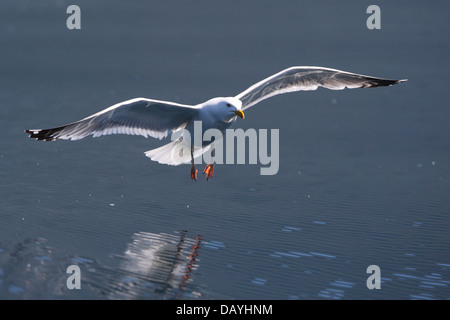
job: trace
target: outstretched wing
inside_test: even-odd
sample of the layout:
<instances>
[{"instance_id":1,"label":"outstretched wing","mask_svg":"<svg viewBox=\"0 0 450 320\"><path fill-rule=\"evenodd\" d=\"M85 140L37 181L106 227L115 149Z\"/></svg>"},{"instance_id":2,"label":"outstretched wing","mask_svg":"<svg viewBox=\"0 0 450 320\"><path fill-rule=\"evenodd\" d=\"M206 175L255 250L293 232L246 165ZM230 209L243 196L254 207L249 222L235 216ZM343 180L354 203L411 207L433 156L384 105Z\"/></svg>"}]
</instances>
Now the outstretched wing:
<instances>
[{"instance_id":1,"label":"outstretched wing","mask_svg":"<svg viewBox=\"0 0 450 320\"><path fill-rule=\"evenodd\" d=\"M328 68L320 67L299 66L286 69L255 84L235 97L243 102L242 111L270 97L280 94L303 90L315 90L320 86L334 90L340 90L346 88L366 88L382 86L388 86L406 81L407 80L392 80L372 77Z\"/></svg>"},{"instance_id":2,"label":"outstretched wing","mask_svg":"<svg viewBox=\"0 0 450 320\"><path fill-rule=\"evenodd\" d=\"M91 135L95 137L112 134L121 134L149 136L161 139L165 137L171 132L185 127L188 122L197 114L199 109L193 106L183 105L174 103L142 98L136 98L119 103L88 117L76 122L59 127L47 129L24 130L30 134L30 138L48 141L59 139L70 140L78 140Z\"/></svg>"}]
</instances>

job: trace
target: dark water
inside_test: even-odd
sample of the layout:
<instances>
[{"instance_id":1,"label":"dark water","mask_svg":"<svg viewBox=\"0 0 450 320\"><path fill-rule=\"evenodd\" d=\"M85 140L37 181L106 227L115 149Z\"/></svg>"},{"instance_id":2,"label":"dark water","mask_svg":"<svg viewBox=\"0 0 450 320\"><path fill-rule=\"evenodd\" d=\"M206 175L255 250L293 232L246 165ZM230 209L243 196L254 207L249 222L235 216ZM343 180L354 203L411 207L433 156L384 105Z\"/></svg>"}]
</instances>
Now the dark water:
<instances>
[{"instance_id":1,"label":"dark water","mask_svg":"<svg viewBox=\"0 0 450 320\"><path fill-rule=\"evenodd\" d=\"M342 299L450 299L450 151L448 69L449 1L377 1L381 9L381 30L368 30L366 25L368 1L350 2L320 1L308 2L278 1L262 6L259 1L194 2L166 1L154 5L139 1L11 1L0 3L0 112L2 131L0 158L0 298L5 299ZM272 98L247 111L238 128L280 129L280 171L274 176L260 176L260 165L217 165L213 180L190 181L189 166L168 167L150 161L142 153L166 142L130 136L109 136L78 141L38 142L27 138L22 130L56 126L75 121L118 102L138 96L194 104L216 96L233 96L263 78L291 65L318 65L389 78L409 78L407 83L387 88L296 93ZM66 29L66 9L70 3L81 7L81 30ZM78 264L81 272L81 290L68 290L66 268ZM381 269L381 289L368 290L366 268L376 264Z\"/></svg>"}]
</instances>

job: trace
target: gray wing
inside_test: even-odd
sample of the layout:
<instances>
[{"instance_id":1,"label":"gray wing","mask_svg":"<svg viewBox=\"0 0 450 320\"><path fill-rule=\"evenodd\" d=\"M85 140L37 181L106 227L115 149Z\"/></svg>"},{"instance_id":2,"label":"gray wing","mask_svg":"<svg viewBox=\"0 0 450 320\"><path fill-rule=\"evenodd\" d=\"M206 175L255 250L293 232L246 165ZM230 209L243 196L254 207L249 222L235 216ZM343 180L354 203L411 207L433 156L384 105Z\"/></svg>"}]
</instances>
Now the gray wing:
<instances>
[{"instance_id":1,"label":"gray wing","mask_svg":"<svg viewBox=\"0 0 450 320\"><path fill-rule=\"evenodd\" d=\"M270 97L280 94L303 90L315 90L320 86L328 89L339 90L346 88L366 88L382 86L388 86L406 81L407 80L392 80L372 77L343 71L335 69L320 67L299 66L286 69L255 84L235 97L243 102L242 111Z\"/></svg>"},{"instance_id":2,"label":"gray wing","mask_svg":"<svg viewBox=\"0 0 450 320\"><path fill-rule=\"evenodd\" d=\"M197 113L199 109L193 106L183 105L174 103L142 98L136 98L119 103L88 117L76 122L59 127L47 129L24 130L30 134L30 138L48 141L59 139L70 140L78 140L90 135L97 137L103 135L118 134L141 135L145 137L149 136L161 139L165 137L171 132L185 127L193 118Z\"/></svg>"}]
</instances>

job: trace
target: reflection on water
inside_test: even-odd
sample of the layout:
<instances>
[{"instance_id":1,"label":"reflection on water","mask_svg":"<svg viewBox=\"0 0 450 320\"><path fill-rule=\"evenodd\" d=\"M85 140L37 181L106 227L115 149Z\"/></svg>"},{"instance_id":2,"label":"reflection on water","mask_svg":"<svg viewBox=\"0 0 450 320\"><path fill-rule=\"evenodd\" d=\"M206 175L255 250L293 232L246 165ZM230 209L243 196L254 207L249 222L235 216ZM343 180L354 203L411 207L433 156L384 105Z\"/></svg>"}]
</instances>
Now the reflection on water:
<instances>
[{"instance_id":1,"label":"reflection on water","mask_svg":"<svg viewBox=\"0 0 450 320\"><path fill-rule=\"evenodd\" d=\"M191 285L193 273L199 267L199 255L202 239L200 235L190 238L186 235L189 233L185 230L178 234L157 234L142 232L134 234L132 242L128 246L124 254L116 257L121 261L119 268L112 268L104 266L91 266L91 271L88 276L87 282L101 294L110 299L136 299L140 298L155 299L197 298L202 295ZM104 281L106 276L108 281Z\"/></svg>"},{"instance_id":2,"label":"reflection on water","mask_svg":"<svg viewBox=\"0 0 450 320\"><path fill-rule=\"evenodd\" d=\"M194 235L185 230L171 234L140 232L134 234L122 254L110 254L112 261L106 264L84 256L68 256L55 249L44 238L28 239L18 243L0 244L0 299L208 299L223 298L220 293L212 292L196 278L200 264L200 254L209 256L219 249L227 249L223 242L217 241L205 241L201 235ZM409 292L405 298L416 299L447 299L450 285L450 264L440 262L431 265L427 273L421 274L413 267L404 267L388 273L384 272L381 279L382 293L398 295L398 292ZM346 278L338 275L320 276L315 269L304 269L304 275L313 277L318 286L317 291L297 290L288 295L287 299L335 299L356 298L364 289L364 282L354 281L350 276ZM342 263L340 256L311 251L277 251L266 256L279 262L281 268L286 271L291 267L310 268L312 260L320 260L323 267ZM245 274L249 279L251 284L261 290L272 285L272 276L282 277L283 273L266 277L257 276L253 269L240 272L236 270L235 276ZM81 272L81 290L69 290L65 284L69 276L66 272L68 265L79 265Z\"/></svg>"},{"instance_id":3,"label":"reflection on water","mask_svg":"<svg viewBox=\"0 0 450 320\"><path fill-rule=\"evenodd\" d=\"M157 234L142 232L134 234L124 253L120 255L114 255L113 259L119 262L117 267L103 265L92 259L80 256L72 257L66 257L51 248L45 239L28 239L20 243L0 247L0 299L28 299L79 298L81 293L83 298L112 299L194 299L203 296L193 283L193 275L199 264L199 255L203 240L200 235L189 237L188 231L184 230L180 233L174 234ZM69 290L66 286L67 279L70 275L65 273L68 266L73 264L79 265L81 272L81 290Z\"/></svg>"},{"instance_id":4,"label":"reflection on water","mask_svg":"<svg viewBox=\"0 0 450 320\"><path fill-rule=\"evenodd\" d=\"M69 256L54 248L44 238L28 239L18 243L0 244L0 299L211 299L224 298L220 292L212 292L199 272L200 256L213 258L213 254L221 250L228 251L220 253L224 262L228 260L229 248L221 241L205 241L201 235L190 234L185 230L180 232L168 233L158 233L138 232L131 236L131 240L121 254L110 254L111 261L104 263L83 255ZM226 273L233 272L235 277L242 276L243 282L238 290L245 290L246 281L259 290L269 290L273 283L273 277L279 277L285 283L298 281L307 277L312 277L317 285L315 290L296 288L285 298L292 299L339 299L358 298L361 292L366 291L364 280L352 278L350 272L345 278L338 274L321 273L315 266L320 265L325 269L333 270L348 262L339 255L313 251L280 251L266 254L280 268L277 274L258 272L252 269L238 271L229 264L223 266L215 265L215 275L219 269ZM408 292L404 298L415 299L448 299L450 283L450 264L442 262L429 263L428 272L420 272L415 268L404 265L389 272L382 272L380 293L397 296L402 292ZM65 284L69 276L66 272L68 265L79 265L81 272L81 290L69 290ZM294 268L304 275L297 274L297 279L283 278L287 271ZM268 263L260 263L262 268Z\"/></svg>"}]
</instances>

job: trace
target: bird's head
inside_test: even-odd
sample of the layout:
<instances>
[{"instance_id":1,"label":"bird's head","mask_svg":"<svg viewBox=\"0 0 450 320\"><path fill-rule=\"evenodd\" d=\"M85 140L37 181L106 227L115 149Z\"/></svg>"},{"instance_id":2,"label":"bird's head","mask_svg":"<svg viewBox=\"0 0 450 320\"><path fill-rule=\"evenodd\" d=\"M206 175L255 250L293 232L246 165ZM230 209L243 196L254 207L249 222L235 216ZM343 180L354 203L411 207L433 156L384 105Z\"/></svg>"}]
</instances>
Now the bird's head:
<instances>
[{"instance_id":1,"label":"bird's head","mask_svg":"<svg viewBox=\"0 0 450 320\"><path fill-rule=\"evenodd\" d=\"M231 120L237 116L243 119L246 117L241 109L243 103L239 99L232 97L227 97L225 98L216 98L209 100L206 104L216 116L222 119L227 121Z\"/></svg>"}]
</instances>

